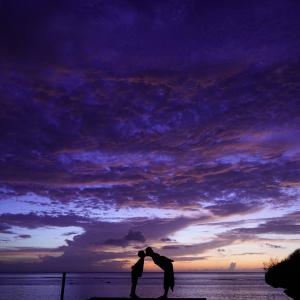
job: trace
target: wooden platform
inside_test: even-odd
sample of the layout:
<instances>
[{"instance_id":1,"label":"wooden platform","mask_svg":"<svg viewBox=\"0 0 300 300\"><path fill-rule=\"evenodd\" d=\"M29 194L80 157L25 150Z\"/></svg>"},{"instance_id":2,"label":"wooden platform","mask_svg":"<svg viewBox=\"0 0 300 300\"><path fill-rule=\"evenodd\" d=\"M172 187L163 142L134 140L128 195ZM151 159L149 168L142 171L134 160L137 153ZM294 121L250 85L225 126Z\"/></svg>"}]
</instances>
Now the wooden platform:
<instances>
[{"instance_id":1,"label":"wooden platform","mask_svg":"<svg viewBox=\"0 0 300 300\"><path fill-rule=\"evenodd\" d=\"M116 298L110 297L112 298L108 297L92 297L94 298L90 298L86 300L93 300L108 299L114 300L129 299L135 299L133 298ZM205 298L167 298L170 299L181 299L196 300L208 300ZM157 298L138 298L141 299L159 299Z\"/></svg>"}]
</instances>

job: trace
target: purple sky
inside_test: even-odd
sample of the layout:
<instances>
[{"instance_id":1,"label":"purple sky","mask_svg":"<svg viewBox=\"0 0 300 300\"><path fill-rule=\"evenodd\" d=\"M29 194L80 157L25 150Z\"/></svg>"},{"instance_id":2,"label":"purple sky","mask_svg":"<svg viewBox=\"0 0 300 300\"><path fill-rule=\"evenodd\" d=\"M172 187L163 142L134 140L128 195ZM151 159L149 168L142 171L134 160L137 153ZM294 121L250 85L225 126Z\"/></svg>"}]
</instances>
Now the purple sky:
<instances>
[{"instance_id":1,"label":"purple sky","mask_svg":"<svg viewBox=\"0 0 300 300\"><path fill-rule=\"evenodd\" d=\"M300 245L300 3L293 0L221 1L167 1L1 0L0 5L0 218L0 269L6 271L108 271L129 270L138 250L151 245L160 253L174 258L176 270L258 270L272 257L284 257Z\"/></svg>"}]
</instances>

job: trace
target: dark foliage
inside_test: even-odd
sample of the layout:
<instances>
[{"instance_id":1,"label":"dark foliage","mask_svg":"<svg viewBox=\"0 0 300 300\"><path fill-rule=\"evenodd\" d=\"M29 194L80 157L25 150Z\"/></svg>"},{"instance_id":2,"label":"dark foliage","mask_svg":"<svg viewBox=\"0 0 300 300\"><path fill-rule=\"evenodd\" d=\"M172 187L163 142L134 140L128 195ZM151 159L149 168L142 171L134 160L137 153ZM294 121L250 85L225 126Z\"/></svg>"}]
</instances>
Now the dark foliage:
<instances>
[{"instance_id":1,"label":"dark foliage","mask_svg":"<svg viewBox=\"0 0 300 300\"><path fill-rule=\"evenodd\" d=\"M275 288L284 288L285 294L294 299L299 300L300 298L300 288L299 284L300 276L300 249L295 250L289 257L277 263L271 263L266 269L265 279L266 283L270 285Z\"/></svg>"}]
</instances>

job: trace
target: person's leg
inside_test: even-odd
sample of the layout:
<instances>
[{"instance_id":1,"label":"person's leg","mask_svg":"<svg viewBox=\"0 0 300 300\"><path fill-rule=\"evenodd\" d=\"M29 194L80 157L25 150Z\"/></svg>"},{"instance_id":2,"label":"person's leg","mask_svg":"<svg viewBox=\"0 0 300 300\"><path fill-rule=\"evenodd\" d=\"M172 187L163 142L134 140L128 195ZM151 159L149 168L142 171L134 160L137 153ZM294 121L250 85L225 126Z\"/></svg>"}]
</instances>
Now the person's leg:
<instances>
[{"instance_id":1,"label":"person's leg","mask_svg":"<svg viewBox=\"0 0 300 300\"><path fill-rule=\"evenodd\" d=\"M165 287L164 289L164 293L163 297L166 298L168 298L168 295L169 287Z\"/></svg>"},{"instance_id":2,"label":"person's leg","mask_svg":"<svg viewBox=\"0 0 300 300\"><path fill-rule=\"evenodd\" d=\"M168 273L167 275L165 271L164 273L164 294L159 298L167 298L168 296L169 287L168 278Z\"/></svg>"},{"instance_id":3,"label":"person's leg","mask_svg":"<svg viewBox=\"0 0 300 300\"><path fill-rule=\"evenodd\" d=\"M132 276L132 283L130 296L132 297L136 297L136 288L138 280L138 277Z\"/></svg>"}]
</instances>

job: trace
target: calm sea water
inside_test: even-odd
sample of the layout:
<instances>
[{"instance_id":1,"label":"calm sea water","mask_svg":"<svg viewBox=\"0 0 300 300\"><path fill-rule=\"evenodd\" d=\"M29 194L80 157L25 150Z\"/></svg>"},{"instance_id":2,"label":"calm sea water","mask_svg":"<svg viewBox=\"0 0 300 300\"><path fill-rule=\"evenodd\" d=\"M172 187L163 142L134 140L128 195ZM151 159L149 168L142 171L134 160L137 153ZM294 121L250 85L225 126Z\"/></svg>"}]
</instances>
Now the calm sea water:
<instances>
[{"instance_id":1,"label":"calm sea water","mask_svg":"<svg viewBox=\"0 0 300 300\"><path fill-rule=\"evenodd\" d=\"M169 295L172 298L206 297L209 300L283 300L291 299L286 296L281 289L273 289L264 283L264 273L176 273L175 276L176 283L174 292ZM61 274L57 273L37 273L33 274L11 273L0 273L0 300L36 300L40 299L53 300L58 300L60 294ZM68 273L67 276L65 290L65 300L84 300L94 296L111 297L128 297L130 286L130 274L126 273ZM137 294L143 297L159 297L163 292L162 283L163 273L144 273L139 283Z\"/></svg>"}]
</instances>

